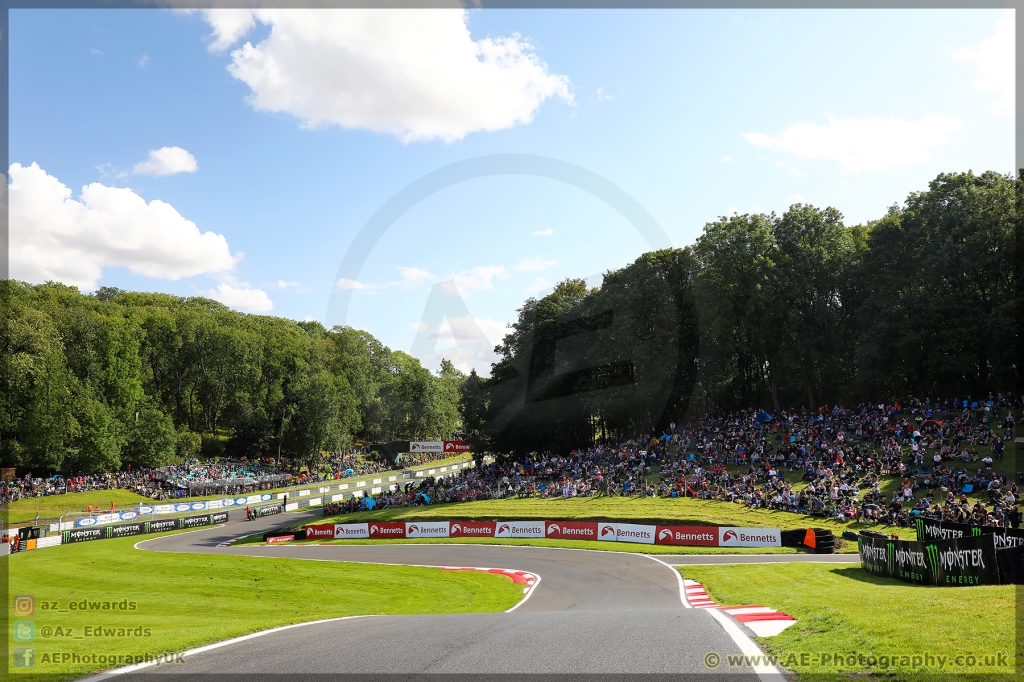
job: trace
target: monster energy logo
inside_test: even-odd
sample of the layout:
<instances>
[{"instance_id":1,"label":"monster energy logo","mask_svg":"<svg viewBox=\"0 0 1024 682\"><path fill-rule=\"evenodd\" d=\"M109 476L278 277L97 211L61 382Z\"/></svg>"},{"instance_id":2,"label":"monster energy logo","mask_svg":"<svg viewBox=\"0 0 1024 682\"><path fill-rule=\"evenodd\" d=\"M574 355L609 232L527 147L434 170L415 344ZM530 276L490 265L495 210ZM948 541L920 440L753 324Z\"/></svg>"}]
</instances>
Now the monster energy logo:
<instances>
[{"instance_id":1,"label":"monster energy logo","mask_svg":"<svg viewBox=\"0 0 1024 682\"><path fill-rule=\"evenodd\" d=\"M891 541L887 543L887 566L889 574L892 575L894 571L895 549L895 544Z\"/></svg>"},{"instance_id":2,"label":"monster energy logo","mask_svg":"<svg viewBox=\"0 0 1024 682\"><path fill-rule=\"evenodd\" d=\"M924 539L924 520L920 518L915 519L918 540L920 541Z\"/></svg>"},{"instance_id":3,"label":"monster energy logo","mask_svg":"<svg viewBox=\"0 0 1024 682\"><path fill-rule=\"evenodd\" d=\"M982 529L979 527L971 527L971 535L974 536L980 536L982 533Z\"/></svg>"},{"instance_id":4,"label":"monster energy logo","mask_svg":"<svg viewBox=\"0 0 1024 682\"><path fill-rule=\"evenodd\" d=\"M933 581L934 584L938 584L939 574L939 568L940 564L939 559L939 551L936 544L926 545L925 550Z\"/></svg>"}]
</instances>

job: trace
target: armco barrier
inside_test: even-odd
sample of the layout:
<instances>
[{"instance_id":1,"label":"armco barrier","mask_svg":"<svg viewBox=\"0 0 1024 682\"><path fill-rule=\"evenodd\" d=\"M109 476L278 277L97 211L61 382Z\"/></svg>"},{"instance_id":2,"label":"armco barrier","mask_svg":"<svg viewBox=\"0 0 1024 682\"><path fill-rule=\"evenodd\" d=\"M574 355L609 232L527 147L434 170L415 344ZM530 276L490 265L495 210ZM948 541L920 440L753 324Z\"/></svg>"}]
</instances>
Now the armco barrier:
<instances>
[{"instance_id":1,"label":"armco barrier","mask_svg":"<svg viewBox=\"0 0 1024 682\"><path fill-rule=\"evenodd\" d=\"M59 537L61 544L66 544L147 534L183 529L191 529L226 522L228 518L228 512L217 512L209 514L151 521L147 521L94 528L81 528L63 531Z\"/></svg>"},{"instance_id":2,"label":"armco barrier","mask_svg":"<svg viewBox=\"0 0 1024 682\"><path fill-rule=\"evenodd\" d=\"M256 505L274 500L287 500L286 512L318 506L326 502L336 502L347 498L393 490L400 485L400 481L441 474L448 474L475 465L471 460L428 469L384 473L377 475L353 477L343 482L327 482L313 483L283 492L273 493L258 493L225 497L213 500L193 501L185 500L174 502L138 506L128 510L83 516L60 526L51 523L51 532L66 531L69 527L80 528L111 525L122 522L139 520L143 517L218 510Z\"/></svg>"},{"instance_id":3,"label":"armco barrier","mask_svg":"<svg viewBox=\"0 0 1024 682\"><path fill-rule=\"evenodd\" d=\"M424 521L405 522L375 522L340 524L313 524L305 527L305 539L411 539L435 537L445 538L476 537L594 540L665 545L719 547L782 547L782 533L779 529L706 526L689 526L655 525L609 522L550 521Z\"/></svg>"}]
</instances>

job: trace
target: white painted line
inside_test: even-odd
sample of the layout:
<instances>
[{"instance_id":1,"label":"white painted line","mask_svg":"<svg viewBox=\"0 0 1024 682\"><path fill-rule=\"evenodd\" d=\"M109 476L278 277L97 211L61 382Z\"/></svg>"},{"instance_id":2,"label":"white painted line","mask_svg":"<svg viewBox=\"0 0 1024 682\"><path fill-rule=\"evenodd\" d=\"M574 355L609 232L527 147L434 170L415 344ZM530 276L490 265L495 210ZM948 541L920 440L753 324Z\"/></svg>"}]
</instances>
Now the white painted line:
<instances>
[{"instance_id":1,"label":"white painted line","mask_svg":"<svg viewBox=\"0 0 1024 682\"><path fill-rule=\"evenodd\" d=\"M762 682L785 682L785 678L779 670L773 665L764 663L765 655L757 645L726 615L715 609L706 609L709 614L717 621L745 655L761 661L760 665L753 667L754 671Z\"/></svg>"},{"instance_id":2,"label":"white painted line","mask_svg":"<svg viewBox=\"0 0 1024 682\"><path fill-rule=\"evenodd\" d=\"M739 607L735 608L726 608L722 610L731 615L740 615L760 613L771 613L776 612L775 610L767 607Z\"/></svg>"},{"instance_id":3,"label":"white painted line","mask_svg":"<svg viewBox=\"0 0 1024 682\"><path fill-rule=\"evenodd\" d=\"M277 627L189 650L181 653L184 658L222 647L282 631L305 626L373 616L366 615L362 616L353 616L325 619ZM119 675L155 666L157 663L141 663L131 665L83 678L78 682L98 682Z\"/></svg>"},{"instance_id":4,"label":"white painted line","mask_svg":"<svg viewBox=\"0 0 1024 682\"><path fill-rule=\"evenodd\" d=\"M506 611L506 613L510 613L514 611L527 601L532 595L534 591L541 581L541 576L536 574L529 574L535 576L536 580L533 584L528 586L525 592L525 595L523 599L515 605Z\"/></svg>"},{"instance_id":5,"label":"white painted line","mask_svg":"<svg viewBox=\"0 0 1024 682\"><path fill-rule=\"evenodd\" d=\"M757 636L764 637L775 636L790 626L795 624L797 620L766 620L764 621L756 621L744 623L746 627L754 632Z\"/></svg>"},{"instance_id":6,"label":"white painted line","mask_svg":"<svg viewBox=\"0 0 1024 682\"><path fill-rule=\"evenodd\" d=\"M178 535L182 535L197 532L210 530L216 528L224 527L224 524L218 524L214 526L208 526L173 534ZM139 541L133 545L133 548L141 550L140 545L152 541L165 539L170 536L160 536ZM170 533L174 531L166 531ZM153 551L159 551L158 549Z\"/></svg>"},{"instance_id":7,"label":"white painted line","mask_svg":"<svg viewBox=\"0 0 1024 682\"><path fill-rule=\"evenodd\" d=\"M663 561L650 555L641 555L653 560L672 571L677 579L679 588L679 594L682 605L686 608L693 608L687 599L686 591L681 573L679 571Z\"/></svg>"}]
</instances>

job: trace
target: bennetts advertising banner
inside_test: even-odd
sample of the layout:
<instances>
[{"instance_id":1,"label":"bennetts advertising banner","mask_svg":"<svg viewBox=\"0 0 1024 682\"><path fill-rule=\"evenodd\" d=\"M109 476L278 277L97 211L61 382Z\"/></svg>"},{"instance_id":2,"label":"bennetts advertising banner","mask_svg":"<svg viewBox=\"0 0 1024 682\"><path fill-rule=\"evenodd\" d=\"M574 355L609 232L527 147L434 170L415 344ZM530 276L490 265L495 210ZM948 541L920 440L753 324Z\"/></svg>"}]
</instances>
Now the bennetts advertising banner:
<instances>
[{"instance_id":1,"label":"bennetts advertising banner","mask_svg":"<svg viewBox=\"0 0 1024 682\"><path fill-rule=\"evenodd\" d=\"M1020 546L1024 545L1024 529L1019 529L985 526L977 526L919 518L915 520L918 541L944 540L985 535L994 535L997 549Z\"/></svg>"},{"instance_id":2,"label":"bennetts advertising banner","mask_svg":"<svg viewBox=\"0 0 1024 682\"><path fill-rule=\"evenodd\" d=\"M920 585L958 586L991 585L1000 583L994 537L990 534L924 542L896 540L863 536L858 537L858 545L863 569L873 574Z\"/></svg>"},{"instance_id":3,"label":"bennetts advertising banner","mask_svg":"<svg viewBox=\"0 0 1024 682\"><path fill-rule=\"evenodd\" d=\"M305 528L305 538L359 539L370 538L388 539L438 537L544 538L566 540L593 540L647 544L719 547L762 547L781 546L781 531L777 529L706 526L669 526L606 522L546 521L448 521L376 522L356 524L310 525Z\"/></svg>"}]
</instances>

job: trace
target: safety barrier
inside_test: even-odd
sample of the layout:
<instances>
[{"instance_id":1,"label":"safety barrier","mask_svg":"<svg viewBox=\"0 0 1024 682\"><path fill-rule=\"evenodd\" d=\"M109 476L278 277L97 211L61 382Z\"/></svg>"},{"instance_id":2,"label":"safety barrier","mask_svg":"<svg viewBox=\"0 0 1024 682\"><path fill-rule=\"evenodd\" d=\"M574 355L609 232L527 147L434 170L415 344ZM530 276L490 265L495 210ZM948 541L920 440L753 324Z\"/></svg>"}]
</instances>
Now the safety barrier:
<instances>
[{"instance_id":1,"label":"safety barrier","mask_svg":"<svg viewBox=\"0 0 1024 682\"><path fill-rule=\"evenodd\" d=\"M874 575L892 578L915 585L964 586L1007 584L1020 574L1020 548L1012 547L1002 550L1011 561L1011 565L1001 568L994 534L985 534L941 540L915 541L899 540L863 534L857 539L862 569Z\"/></svg>"},{"instance_id":2,"label":"safety barrier","mask_svg":"<svg viewBox=\"0 0 1024 682\"><path fill-rule=\"evenodd\" d=\"M334 524L312 524L304 527L305 539L396 539L486 537L499 538L537 538L583 540L597 540L646 544L717 547L774 547L783 546L781 529L775 528L752 528L709 526L650 525L619 522L541 521L528 520L518 521L424 521L405 522L377 522Z\"/></svg>"}]
</instances>

